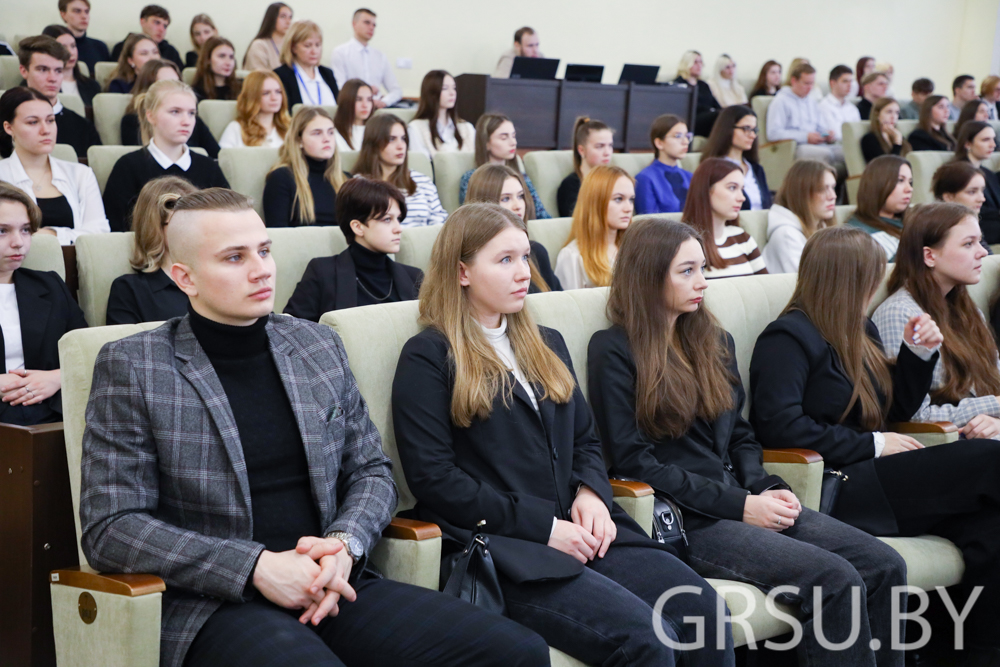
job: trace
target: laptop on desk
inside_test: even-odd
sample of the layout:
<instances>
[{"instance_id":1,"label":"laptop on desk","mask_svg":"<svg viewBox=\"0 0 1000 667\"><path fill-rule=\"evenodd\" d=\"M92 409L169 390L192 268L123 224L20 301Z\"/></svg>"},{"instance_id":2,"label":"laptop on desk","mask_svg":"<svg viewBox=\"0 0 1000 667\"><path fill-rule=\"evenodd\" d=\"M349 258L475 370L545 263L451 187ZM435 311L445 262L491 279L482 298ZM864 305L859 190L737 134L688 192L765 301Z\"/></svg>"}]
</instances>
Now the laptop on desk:
<instances>
[{"instance_id":1,"label":"laptop on desk","mask_svg":"<svg viewBox=\"0 0 1000 667\"><path fill-rule=\"evenodd\" d=\"M557 72L560 61L559 59L537 58L533 58L518 56L514 58L509 79L554 80Z\"/></svg>"},{"instance_id":2,"label":"laptop on desk","mask_svg":"<svg viewBox=\"0 0 1000 667\"><path fill-rule=\"evenodd\" d=\"M604 66L594 65L568 64L564 76L564 81L575 81L584 82L601 83L603 75Z\"/></svg>"},{"instance_id":3,"label":"laptop on desk","mask_svg":"<svg viewBox=\"0 0 1000 667\"><path fill-rule=\"evenodd\" d=\"M634 83L644 85L655 85L660 67L651 65L624 64L618 84Z\"/></svg>"}]
</instances>

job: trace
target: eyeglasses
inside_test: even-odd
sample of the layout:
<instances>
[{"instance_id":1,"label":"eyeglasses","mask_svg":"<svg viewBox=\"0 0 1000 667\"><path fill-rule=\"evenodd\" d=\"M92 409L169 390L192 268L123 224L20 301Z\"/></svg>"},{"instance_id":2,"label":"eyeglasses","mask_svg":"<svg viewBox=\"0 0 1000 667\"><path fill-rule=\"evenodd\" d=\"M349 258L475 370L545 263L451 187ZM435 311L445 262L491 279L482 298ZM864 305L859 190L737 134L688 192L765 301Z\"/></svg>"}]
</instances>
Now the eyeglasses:
<instances>
[{"instance_id":1,"label":"eyeglasses","mask_svg":"<svg viewBox=\"0 0 1000 667\"><path fill-rule=\"evenodd\" d=\"M686 140L689 144L693 140L694 134L695 133L691 132L686 133L677 133L670 136L676 140Z\"/></svg>"},{"instance_id":2,"label":"eyeglasses","mask_svg":"<svg viewBox=\"0 0 1000 667\"><path fill-rule=\"evenodd\" d=\"M735 128L740 130L747 134L756 136L759 133L758 128L754 127L744 126L735 126Z\"/></svg>"}]
</instances>

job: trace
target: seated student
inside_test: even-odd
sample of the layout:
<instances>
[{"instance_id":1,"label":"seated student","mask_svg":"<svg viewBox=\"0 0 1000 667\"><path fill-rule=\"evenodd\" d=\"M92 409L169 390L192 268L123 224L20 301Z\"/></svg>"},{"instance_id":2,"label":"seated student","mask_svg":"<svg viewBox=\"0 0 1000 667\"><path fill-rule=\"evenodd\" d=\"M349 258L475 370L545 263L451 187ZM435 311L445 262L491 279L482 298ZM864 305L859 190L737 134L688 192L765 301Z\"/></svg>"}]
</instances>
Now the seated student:
<instances>
[{"instance_id":1,"label":"seated student","mask_svg":"<svg viewBox=\"0 0 1000 667\"><path fill-rule=\"evenodd\" d=\"M323 40L322 32L318 25L311 21L299 21L292 24L281 48L281 59L282 65L274 70L281 80L291 109L297 104L319 106L336 104L338 89L332 70L320 64Z\"/></svg>"},{"instance_id":2,"label":"seated student","mask_svg":"<svg viewBox=\"0 0 1000 667\"><path fill-rule=\"evenodd\" d=\"M875 67L873 71L877 73L882 74L887 78L887 85L885 95L891 97L896 97L893 87L894 68L892 64L884 61L881 61L876 63Z\"/></svg>"},{"instance_id":3,"label":"seated student","mask_svg":"<svg viewBox=\"0 0 1000 667\"><path fill-rule=\"evenodd\" d=\"M744 173L744 210L759 210L771 208L772 196L768 186L765 172L758 159L758 119L750 107L742 105L736 105L723 110L701 152L701 160L716 157L726 159L739 165Z\"/></svg>"},{"instance_id":4,"label":"seated student","mask_svg":"<svg viewBox=\"0 0 1000 667\"><path fill-rule=\"evenodd\" d=\"M762 255L769 273L797 273L802 251L808 239L820 229L836 224L836 173L828 164L813 160L798 160L791 166L768 214L767 239Z\"/></svg>"},{"instance_id":5,"label":"seated student","mask_svg":"<svg viewBox=\"0 0 1000 667\"><path fill-rule=\"evenodd\" d=\"M63 106L58 97L62 83L63 72L69 59L69 54L66 48L51 37L42 35L23 39L19 45L19 69L27 87L34 89L47 97L52 107L58 129L58 138L61 143L71 145L79 156L86 156L90 146L101 145L101 140L93 124L82 116Z\"/></svg>"},{"instance_id":6,"label":"seated student","mask_svg":"<svg viewBox=\"0 0 1000 667\"><path fill-rule=\"evenodd\" d=\"M861 98L857 104L858 109L862 120L869 120L871 115L873 105L879 99L886 96L886 92L889 84L888 78L885 74L877 72L873 72L865 76L860 85L860 90Z\"/></svg>"},{"instance_id":7,"label":"seated student","mask_svg":"<svg viewBox=\"0 0 1000 667\"><path fill-rule=\"evenodd\" d=\"M172 262L167 241L167 227L174 205L179 198L197 192L197 188L181 177L167 176L149 181L141 190L136 202L131 228L134 235L134 245L130 260L133 272L116 278L111 285L107 306L106 325L164 321L186 315L189 305L188 297L175 283L169 273Z\"/></svg>"},{"instance_id":8,"label":"seated student","mask_svg":"<svg viewBox=\"0 0 1000 667\"><path fill-rule=\"evenodd\" d=\"M256 37L251 42L243 59L243 69L274 71L282 65L281 54L284 38L292 23L293 17L293 11L287 4L280 2L274 2L268 6Z\"/></svg>"},{"instance_id":9,"label":"seated student","mask_svg":"<svg viewBox=\"0 0 1000 667\"><path fill-rule=\"evenodd\" d=\"M72 32L67 27L59 25L49 25L43 30L42 34L53 38L67 49L70 57L63 71L60 93L76 95L83 100L85 107L92 107L93 97L101 92L100 84L89 76L83 75L78 64L78 52L77 41Z\"/></svg>"},{"instance_id":10,"label":"seated student","mask_svg":"<svg viewBox=\"0 0 1000 667\"><path fill-rule=\"evenodd\" d=\"M374 36L376 25L376 15L370 9L362 8L355 11L352 20L353 38L334 49L331 59L331 68L338 84L342 88L350 79L361 79L370 86L375 96L374 105L376 109L394 106L402 99L403 94L388 58L380 51L369 45Z\"/></svg>"},{"instance_id":11,"label":"seated student","mask_svg":"<svg viewBox=\"0 0 1000 667\"><path fill-rule=\"evenodd\" d=\"M228 123L219 141L220 148L231 148L259 146L273 148L282 146L291 121L289 115L283 87L279 78L273 71L254 70L249 73L243 83L241 91L237 99L237 119Z\"/></svg>"},{"instance_id":12,"label":"seated student","mask_svg":"<svg viewBox=\"0 0 1000 667\"><path fill-rule=\"evenodd\" d=\"M993 334L968 292L966 286L979 284L982 261L988 252L979 244L981 236L978 219L964 206L947 203L935 203L916 207L908 218L897 255L896 266L889 279L886 299L876 310L872 319L887 350L895 350L908 320L924 312L929 313L941 329L944 340L929 392L912 418L917 421L949 421L959 427L967 438L1000 438L1000 360Z\"/></svg>"},{"instance_id":13,"label":"seated student","mask_svg":"<svg viewBox=\"0 0 1000 667\"><path fill-rule=\"evenodd\" d=\"M882 97L872 106L869 125L870 129L861 139L860 145L866 164L883 155L901 155L904 149L905 140L897 126L898 124L900 108L898 103L891 97Z\"/></svg>"},{"instance_id":14,"label":"seated student","mask_svg":"<svg viewBox=\"0 0 1000 667\"><path fill-rule=\"evenodd\" d=\"M860 180L855 211L847 223L872 235L885 252L889 262L894 261L904 223L904 216L911 202L913 190L912 171L910 163L901 157L893 155L882 155L868 164Z\"/></svg>"},{"instance_id":15,"label":"seated student","mask_svg":"<svg viewBox=\"0 0 1000 667\"><path fill-rule=\"evenodd\" d=\"M806 509L782 478L764 471L761 446L742 412L746 399L737 364L734 339L700 303L709 284L703 272L705 257L699 233L685 224L656 218L638 221L625 237L610 289L607 309L612 328L593 334L588 349L589 398L612 472L648 483L683 507L688 555L692 568L703 576L745 581L767 592L779 585L798 586L791 601L805 625L796 649L803 667L903 664L903 651L890 645L904 625L895 618L897 587L906 582L906 564L899 553L876 538L818 512ZM829 651L826 637L855 637L842 651ZM855 592L860 587L867 595L860 610ZM822 589L822 602L814 602L812 591ZM822 611L822 630L813 622Z\"/></svg>"},{"instance_id":16,"label":"seated student","mask_svg":"<svg viewBox=\"0 0 1000 667\"><path fill-rule=\"evenodd\" d=\"M953 151L956 147L956 141L948 131L947 126L950 103L946 97L939 95L929 95L923 102L917 128L910 133L908 140L912 150Z\"/></svg>"},{"instance_id":17,"label":"seated student","mask_svg":"<svg viewBox=\"0 0 1000 667\"><path fill-rule=\"evenodd\" d=\"M766 139L770 142L791 139L797 142L796 159L818 159L833 165L843 163L843 151L839 145L834 145L835 139L832 128L825 125L820 115L818 104L810 95L815 83L816 70L810 64L801 64L791 70L789 84L778 92L768 108L766 121L767 133Z\"/></svg>"},{"instance_id":18,"label":"seated student","mask_svg":"<svg viewBox=\"0 0 1000 667\"><path fill-rule=\"evenodd\" d=\"M476 169L469 181L468 198L469 203L493 203L513 212L526 223L536 218L534 206L527 192L527 180L517 169L504 164L485 164ZM529 241L531 253L529 260L531 268L531 282L529 288L529 293L553 291L561 291L562 287L552 268L548 253L543 245L535 241Z\"/></svg>"},{"instance_id":19,"label":"seated student","mask_svg":"<svg viewBox=\"0 0 1000 667\"><path fill-rule=\"evenodd\" d=\"M844 123L861 121L862 117L858 107L850 102L848 97L853 79L853 72L846 65L838 65L831 70L828 80L830 91L818 104L823 126L829 128L838 143L842 139L842 127Z\"/></svg>"},{"instance_id":20,"label":"seated student","mask_svg":"<svg viewBox=\"0 0 1000 667\"><path fill-rule=\"evenodd\" d=\"M996 120L1000 119L1000 86L1000 76L994 75L989 75L983 79L980 88L980 97L987 103L988 107L987 111L988 115L987 120Z\"/></svg>"},{"instance_id":21,"label":"seated student","mask_svg":"<svg viewBox=\"0 0 1000 667\"><path fill-rule=\"evenodd\" d=\"M193 49L187 52L185 56L185 68L196 67L201 49L207 40L218 35L218 31L214 23L208 14L202 13L194 16L191 22L189 32Z\"/></svg>"},{"instance_id":22,"label":"seated student","mask_svg":"<svg viewBox=\"0 0 1000 667\"><path fill-rule=\"evenodd\" d=\"M745 90L736 77L736 63L729 55L723 54L716 60L711 77L708 82L709 88L721 107L725 108L734 105L745 105L749 101Z\"/></svg>"},{"instance_id":23,"label":"seated student","mask_svg":"<svg viewBox=\"0 0 1000 667\"><path fill-rule=\"evenodd\" d=\"M665 114L656 118L650 127L650 140L654 150L654 159L651 163L636 174L636 213L643 214L679 212L683 209L691 179L691 173L680 166L680 161L688 152L692 136L682 119L672 114Z\"/></svg>"},{"instance_id":24,"label":"seated student","mask_svg":"<svg viewBox=\"0 0 1000 667\"><path fill-rule=\"evenodd\" d=\"M181 176L199 188L228 187L228 183L215 161L190 150L186 142L195 126L196 112L196 99L190 87L180 81L162 80L151 85L148 91L136 98L137 113L141 123L141 132L144 148L127 154L118 159L109 176L104 193L104 203L112 231L126 231L130 228L132 209L143 186L151 180L165 176Z\"/></svg>"},{"instance_id":25,"label":"seated student","mask_svg":"<svg viewBox=\"0 0 1000 667\"><path fill-rule=\"evenodd\" d=\"M131 34L125 41L121 54L117 61L117 66L109 81L107 92L128 94L133 92L133 88L138 74L146 63L152 60L161 58L158 48L153 40L141 34ZM175 67L180 71L180 66L173 62Z\"/></svg>"},{"instance_id":26,"label":"seated student","mask_svg":"<svg viewBox=\"0 0 1000 667\"><path fill-rule=\"evenodd\" d=\"M404 345L392 385L392 418L402 470L418 505L406 514L442 526L445 561L468 542L477 528L488 535L502 595L510 619L539 632L552 646L587 664L611 664L624 660L637 665L673 665L679 657L660 637L692 642L696 626L682 622L682 616L699 616L705 621L697 633L701 648L684 653L684 661L691 666L734 665L730 629L716 625L723 606L712 588L612 502L607 472L590 410L576 382L566 344L558 331L538 326L523 305L530 278L530 248L524 222L511 212L490 204L468 204L457 210L442 229L420 297L421 322L427 327ZM678 585L693 586L694 595L673 596L661 607L663 591Z\"/></svg>"},{"instance_id":27,"label":"seated student","mask_svg":"<svg viewBox=\"0 0 1000 667\"><path fill-rule=\"evenodd\" d=\"M692 226L705 239L706 267L705 274L707 278L719 278L755 274L764 274L768 272L760 251L753 238L738 225L739 213L746 198L743 192L745 179L741 166L727 159L709 158L702 161L694 173L682 216L682 220Z\"/></svg>"},{"instance_id":28,"label":"seated student","mask_svg":"<svg viewBox=\"0 0 1000 667\"><path fill-rule=\"evenodd\" d=\"M68 331L88 327L83 314L63 280L53 271L38 271L21 267L31 248L32 234L42 225L41 212L27 193L11 184L0 182L0 306L0 326L2 333L4 372L0 377L0 422L25 426L62 421L58 340Z\"/></svg>"},{"instance_id":29,"label":"seated student","mask_svg":"<svg viewBox=\"0 0 1000 667\"><path fill-rule=\"evenodd\" d=\"M919 119L921 107L925 99L934 92L934 85L933 81L927 78L919 78L914 81L911 87L911 101L901 107L900 118L908 120L915 120Z\"/></svg>"},{"instance_id":30,"label":"seated student","mask_svg":"<svg viewBox=\"0 0 1000 667\"><path fill-rule=\"evenodd\" d=\"M161 59L154 59L149 61L140 69L133 88L133 93L120 122L121 145L134 146L143 146L138 108L138 103L151 86L158 81L169 80L180 81L180 74L176 65L170 61ZM212 160L217 159L220 147L211 131L200 117L196 117L194 127L187 140L187 145L192 148L204 148Z\"/></svg>"},{"instance_id":31,"label":"seated student","mask_svg":"<svg viewBox=\"0 0 1000 667\"><path fill-rule=\"evenodd\" d=\"M457 114L456 108L457 98L457 88L454 78L443 70L432 70L425 75L422 81L419 104L414 119L408 125L411 151L423 153L433 160L436 152L466 152L470 153L475 151L475 130L472 124L461 119Z\"/></svg>"},{"instance_id":32,"label":"seated student","mask_svg":"<svg viewBox=\"0 0 1000 667\"><path fill-rule=\"evenodd\" d=\"M516 131L512 122L505 114L482 114L476 124L475 137L475 151L477 168L487 164L507 167L519 171ZM532 219L547 219L551 217L538 196L530 177L521 172L521 178L528 194L532 199L534 215ZM459 186L459 203L465 203L470 180L477 169L471 169L463 174Z\"/></svg>"},{"instance_id":33,"label":"seated student","mask_svg":"<svg viewBox=\"0 0 1000 667\"><path fill-rule=\"evenodd\" d=\"M140 17L141 33L153 41L158 51L157 57L161 57L175 63L179 68L183 68L184 64L177 49L168 43L165 37L171 20L169 13L165 8L157 5L147 5L141 10ZM115 45L112 51L111 59L120 62L120 56L126 45L126 40Z\"/></svg>"},{"instance_id":34,"label":"seated student","mask_svg":"<svg viewBox=\"0 0 1000 667\"><path fill-rule=\"evenodd\" d=\"M189 666L301 664L365 664L374 655L388 664L482 665L539 665L549 659L544 641L518 624L447 595L379 577L367 562L398 501L390 465L351 372L341 342L331 328L273 313L275 265L266 229L246 197L227 190L211 189L179 198L167 229L173 279L190 298L188 313L157 328L106 344L97 358L83 446L80 508L84 553L90 565L104 572L143 572L162 577L172 592L162 598L160 664Z\"/></svg>"},{"instance_id":35,"label":"seated student","mask_svg":"<svg viewBox=\"0 0 1000 667\"><path fill-rule=\"evenodd\" d=\"M794 57L791 61L787 69L787 74L784 83L784 88L791 85L792 72L802 66L811 65L810 59L803 57ZM808 96L811 99L818 105L822 100L823 94L818 85L813 85L810 89Z\"/></svg>"},{"instance_id":36,"label":"seated student","mask_svg":"<svg viewBox=\"0 0 1000 667\"><path fill-rule=\"evenodd\" d=\"M630 223L634 213L635 181L625 170L614 166L595 167L585 178L578 203L574 210L570 234L565 245L558 253L555 266L555 274L564 290L607 286L610 282L610 277L622 236Z\"/></svg>"},{"instance_id":37,"label":"seated student","mask_svg":"<svg viewBox=\"0 0 1000 667\"><path fill-rule=\"evenodd\" d=\"M693 50L688 50L682 56L678 65L677 76L672 83L686 85L697 89L694 134L700 136L708 136L722 106L712 92L707 82L700 78L703 70L704 64L701 54Z\"/></svg>"},{"instance_id":38,"label":"seated student","mask_svg":"<svg viewBox=\"0 0 1000 667\"><path fill-rule=\"evenodd\" d=\"M975 80L971 75L960 75L954 79L952 85L953 99L949 104L949 116L948 120L957 121L961 113L962 108L968 103L977 99Z\"/></svg>"},{"instance_id":39,"label":"seated student","mask_svg":"<svg viewBox=\"0 0 1000 667\"><path fill-rule=\"evenodd\" d=\"M192 86L199 101L207 99L228 100L236 100L238 96L241 85L235 74L236 65L234 47L230 41L217 35L208 39L202 49Z\"/></svg>"},{"instance_id":40,"label":"seated student","mask_svg":"<svg viewBox=\"0 0 1000 667\"><path fill-rule=\"evenodd\" d=\"M293 117L277 162L267 176L263 194L264 221L267 227L295 227L303 225L334 226L338 224L336 216L336 196L345 181L334 136L333 121L325 109L317 106L301 110Z\"/></svg>"},{"instance_id":41,"label":"seated student","mask_svg":"<svg viewBox=\"0 0 1000 667\"><path fill-rule=\"evenodd\" d=\"M962 109L960 115L953 128L953 135L956 139L960 136L963 126L970 121L988 121L990 105L985 101L981 99L977 99L965 104Z\"/></svg>"},{"instance_id":42,"label":"seated student","mask_svg":"<svg viewBox=\"0 0 1000 667\"><path fill-rule=\"evenodd\" d=\"M864 78L875 71L876 62L874 58L869 56L862 56L856 63L854 80L851 85L849 96L851 98L860 97L860 85Z\"/></svg>"},{"instance_id":43,"label":"seated student","mask_svg":"<svg viewBox=\"0 0 1000 667\"><path fill-rule=\"evenodd\" d=\"M380 114L372 118L366 125L364 137L354 168L354 175L387 182L401 190L406 197L407 217L403 223L403 227L443 224L449 215L442 207L436 186L427 175L410 169L408 165L408 136L404 122L393 114Z\"/></svg>"},{"instance_id":44,"label":"seated student","mask_svg":"<svg viewBox=\"0 0 1000 667\"><path fill-rule=\"evenodd\" d=\"M51 103L44 95L33 89L18 87L6 91L0 98L0 123L4 131L0 134L0 156L7 158L0 161L0 180L24 190L40 209L40 232L56 236L62 245L72 245L81 234L110 232L95 173L88 166L51 157L52 150L57 141L57 127Z\"/></svg>"},{"instance_id":45,"label":"seated student","mask_svg":"<svg viewBox=\"0 0 1000 667\"><path fill-rule=\"evenodd\" d=\"M993 254L985 238L988 230L991 238L1000 237L1000 211L992 210L984 210L986 183L985 174L967 161L952 161L939 167L933 175L932 188L935 200L960 204L972 210L977 216L984 237L982 243L989 253Z\"/></svg>"},{"instance_id":46,"label":"seated student","mask_svg":"<svg viewBox=\"0 0 1000 667\"><path fill-rule=\"evenodd\" d=\"M751 100L755 97L763 95L766 96L774 96L781 87L782 75L782 68L781 64L773 60L769 60L761 68L758 78L753 87L749 96Z\"/></svg>"},{"instance_id":47,"label":"seated student","mask_svg":"<svg viewBox=\"0 0 1000 667\"><path fill-rule=\"evenodd\" d=\"M335 137L338 149L342 151L351 151L360 150L364 135L365 125L370 118L374 110L372 89L368 84L359 79L351 79L346 81L340 91L337 108L333 118L336 131Z\"/></svg>"},{"instance_id":48,"label":"seated student","mask_svg":"<svg viewBox=\"0 0 1000 667\"><path fill-rule=\"evenodd\" d=\"M339 191L336 203L336 217L347 241L348 249L336 256L311 259L284 310L286 314L317 322L324 313L335 310L416 299L423 276L422 270L393 261L390 256L399 252L402 229L401 221L406 217L405 197L397 188L385 182L361 178L347 179Z\"/></svg>"},{"instance_id":49,"label":"seated student","mask_svg":"<svg viewBox=\"0 0 1000 667\"><path fill-rule=\"evenodd\" d=\"M557 191L558 212L560 217L569 217L573 215L583 178L595 167L610 164L613 151L613 130L603 122L585 117L577 117L573 128L574 148L573 155L574 171L564 178Z\"/></svg>"},{"instance_id":50,"label":"seated student","mask_svg":"<svg viewBox=\"0 0 1000 667\"><path fill-rule=\"evenodd\" d=\"M76 39L79 60L87 65L92 78L95 72L95 66L97 62L112 61L107 45L103 41L88 37L86 33L89 26L91 6L89 0L59 0L58 7L61 18Z\"/></svg>"},{"instance_id":51,"label":"seated student","mask_svg":"<svg viewBox=\"0 0 1000 667\"><path fill-rule=\"evenodd\" d=\"M540 40L535 30L530 27L526 26L517 30L514 35L514 42L512 48L502 53L492 74L492 78L509 78L515 57L536 58L545 58L540 49Z\"/></svg>"},{"instance_id":52,"label":"seated student","mask_svg":"<svg viewBox=\"0 0 1000 667\"><path fill-rule=\"evenodd\" d=\"M958 137L954 160L958 162L967 162L980 171L985 180L984 192L985 200L980 212L983 237L988 244L1000 243L1000 190L1000 177L983 163L991 158L996 147L996 132L987 121L971 121L966 123Z\"/></svg>"}]
</instances>

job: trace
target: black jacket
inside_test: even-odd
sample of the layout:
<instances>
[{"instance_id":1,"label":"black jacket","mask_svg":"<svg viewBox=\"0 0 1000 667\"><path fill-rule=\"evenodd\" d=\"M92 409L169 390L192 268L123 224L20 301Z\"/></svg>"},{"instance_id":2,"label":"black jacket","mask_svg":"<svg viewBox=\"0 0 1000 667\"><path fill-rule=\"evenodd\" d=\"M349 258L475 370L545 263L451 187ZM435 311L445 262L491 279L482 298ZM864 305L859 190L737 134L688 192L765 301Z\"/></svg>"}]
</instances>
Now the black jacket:
<instances>
[{"instance_id":1,"label":"black jacket","mask_svg":"<svg viewBox=\"0 0 1000 667\"><path fill-rule=\"evenodd\" d=\"M164 321L171 318L184 316L188 311L188 298L164 271L158 270L150 273L136 272L120 276L114 280L110 289L106 320L106 325L129 324Z\"/></svg>"},{"instance_id":2,"label":"black jacket","mask_svg":"<svg viewBox=\"0 0 1000 667\"><path fill-rule=\"evenodd\" d=\"M878 137L872 132L868 132L861 138L861 148L866 164L879 157L887 154L881 144ZM891 152L892 155L901 155L902 145L898 144L893 144Z\"/></svg>"},{"instance_id":3,"label":"black jacket","mask_svg":"<svg viewBox=\"0 0 1000 667\"><path fill-rule=\"evenodd\" d=\"M848 475L852 493L842 493L835 511L837 517L874 535L891 535L899 532L894 515L886 499L877 476L873 433L860 425L861 407L858 401L842 423L840 418L852 395L853 387L834 351L806 315L799 311L792 311L771 323L757 339L750 366L751 422L762 445L769 448L803 448L817 451L824 458L824 466L838 469ZM902 344L893 370L893 395L887 418L889 422L908 421L919 408L930 387L938 353L925 363ZM875 325L868 319L867 334L881 349L882 343ZM846 497L855 501L846 504L841 502Z\"/></svg>"},{"instance_id":4,"label":"black jacket","mask_svg":"<svg viewBox=\"0 0 1000 667\"><path fill-rule=\"evenodd\" d=\"M59 368L58 340L68 331L88 327L83 314L66 285L57 273L20 268L13 272L14 287L18 305L25 369L46 371ZM52 412L61 414L61 393L56 393L53 397L39 404ZM0 403L0 422L10 421L4 417L10 411L17 410L6 403ZM0 361L5 358L4 336L0 335Z\"/></svg>"},{"instance_id":5,"label":"black jacket","mask_svg":"<svg viewBox=\"0 0 1000 667\"><path fill-rule=\"evenodd\" d=\"M220 147L211 131L200 117L196 117L195 125L187 143L188 147L205 149L209 157L214 160L218 159ZM132 146L142 146L140 124L136 113L123 115L120 122L121 145Z\"/></svg>"},{"instance_id":6,"label":"black jacket","mask_svg":"<svg viewBox=\"0 0 1000 667\"><path fill-rule=\"evenodd\" d=\"M1000 243L1000 178L998 174L981 165L978 170L983 174L986 186L984 192L986 200L980 211L980 224L984 239L987 244L995 244Z\"/></svg>"},{"instance_id":7,"label":"black jacket","mask_svg":"<svg viewBox=\"0 0 1000 667\"><path fill-rule=\"evenodd\" d=\"M870 120L870 117L873 106L873 103L862 97L856 105L859 111L861 119L865 121Z\"/></svg>"},{"instance_id":8,"label":"black jacket","mask_svg":"<svg viewBox=\"0 0 1000 667\"><path fill-rule=\"evenodd\" d=\"M107 45L103 41L88 37L84 34L82 37L75 37L78 53L78 60L85 63L88 66L91 78L94 78L96 63L111 61L111 59Z\"/></svg>"},{"instance_id":9,"label":"black jacket","mask_svg":"<svg viewBox=\"0 0 1000 667\"><path fill-rule=\"evenodd\" d=\"M548 252L543 245L535 241L529 241L531 254L539 270L540 277L545 281L551 291L562 291L561 283L554 273ZM529 294L541 292L533 282L529 286Z\"/></svg>"},{"instance_id":10,"label":"black jacket","mask_svg":"<svg viewBox=\"0 0 1000 667\"><path fill-rule=\"evenodd\" d=\"M293 69L287 65L282 65L274 70L283 84L286 96L289 112L295 104L299 104L303 102L298 86L295 73ZM335 99L339 96L339 90L333 72L330 68L318 64L319 74L332 91Z\"/></svg>"},{"instance_id":11,"label":"black jacket","mask_svg":"<svg viewBox=\"0 0 1000 667\"><path fill-rule=\"evenodd\" d=\"M678 438L666 436L658 440L646 434L638 424L636 416L636 365L624 329L615 326L594 334L588 347L589 394L607 460L611 460L612 473L640 480L669 495L685 508L715 519L742 521L746 496L772 488L789 488L780 477L768 475L762 465L762 450L750 425L741 413L746 400L736 361L734 339L726 332L730 371L734 377L733 390L734 407L710 423L700 419L682 436Z\"/></svg>"},{"instance_id":12,"label":"black jacket","mask_svg":"<svg viewBox=\"0 0 1000 667\"><path fill-rule=\"evenodd\" d=\"M67 108L63 108L55 117L57 126L58 142L71 145L76 152L78 157L87 157L88 148L101 145L101 139L93 124L82 116Z\"/></svg>"},{"instance_id":13,"label":"black jacket","mask_svg":"<svg viewBox=\"0 0 1000 667\"><path fill-rule=\"evenodd\" d=\"M502 391L495 397L490 418L475 419L469 428L455 427L450 417L454 370L445 336L429 327L406 342L398 362L392 390L392 416L399 455L409 488L418 501L410 517L438 524L448 542L446 551L465 545L478 522L485 519L495 566L514 582L571 577L582 571L583 563L547 545L555 518L570 520L571 507L581 483L602 497L618 527L617 545L669 548L653 541L619 506L613 505L611 489L590 410L579 387L566 405L538 398L539 412L535 411L523 387L510 375L514 390L507 406ZM540 326L541 336L571 370L570 355L560 333Z\"/></svg>"},{"instance_id":14,"label":"black jacket","mask_svg":"<svg viewBox=\"0 0 1000 667\"><path fill-rule=\"evenodd\" d=\"M771 208L773 204L773 198L767 184L766 175L765 171L760 163L751 161L748 158L747 162L753 172L760 191L761 199L761 208L766 210ZM750 198L746 198L740 210L751 210ZM746 197L745 190L743 195Z\"/></svg>"},{"instance_id":15,"label":"black jacket","mask_svg":"<svg viewBox=\"0 0 1000 667\"><path fill-rule=\"evenodd\" d=\"M557 191L558 212L560 217L572 217L576 202L577 201L582 182L578 174L574 171L567 176L560 184Z\"/></svg>"},{"instance_id":16,"label":"black jacket","mask_svg":"<svg viewBox=\"0 0 1000 667\"><path fill-rule=\"evenodd\" d=\"M918 127L917 129L913 130L907 139L913 151L950 151L954 150L954 145L950 146L942 142L923 129Z\"/></svg>"},{"instance_id":17,"label":"black jacket","mask_svg":"<svg viewBox=\"0 0 1000 667\"><path fill-rule=\"evenodd\" d=\"M183 71L185 64L176 48L171 45L165 38L157 45L160 54L160 58L169 60L173 62ZM124 44L124 40L116 44L113 48L111 56L111 60L115 62L119 60Z\"/></svg>"},{"instance_id":18,"label":"black jacket","mask_svg":"<svg viewBox=\"0 0 1000 667\"><path fill-rule=\"evenodd\" d=\"M95 79L88 77L81 76L76 78L76 81L80 97L83 99L85 107L93 107L93 97L102 92L100 84Z\"/></svg>"},{"instance_id":19,"label":"black jacket","mask_svg":"<svg viewBox=\"0 0 1000 667\"><path fill-rule=\"evenodd\" d=\"M316 322L326 312L358 306L358 287L354 262L348 249L338 255L311 259L302 277L283 311L287 314ZM392 261L393 289L398 292L399 301L413 300L417 298L423 273L420 269Z\"/></svg>"}]
</instances>

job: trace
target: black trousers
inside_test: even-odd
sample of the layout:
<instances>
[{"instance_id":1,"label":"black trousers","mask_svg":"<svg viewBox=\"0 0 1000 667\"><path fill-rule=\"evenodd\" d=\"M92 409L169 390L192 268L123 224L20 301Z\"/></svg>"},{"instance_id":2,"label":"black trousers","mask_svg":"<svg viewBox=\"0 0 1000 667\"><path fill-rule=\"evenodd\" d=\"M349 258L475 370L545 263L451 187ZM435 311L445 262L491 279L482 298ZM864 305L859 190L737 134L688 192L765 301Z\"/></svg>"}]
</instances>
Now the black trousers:
<instances>
[{"instance_id":1,"label":"black trousers","mask_svg":"<svg viewBox=\"0 0 1000 667\"><path fill-rule=\"evenodd\" d=\"M439 592L362 574L353 585L357 593L357 602L341 601L339 615L324 620L317 626L299 624L300 610L286 610L260 597L248 603L225 603L213 614L199 632L189 650L185 662L185 667L268 667L291 665L296 667L389 666L433 666L492 665L549 666L549 650L544 640L536 633L504 617L481 610L454 597Z\"/></svg>"}]
</instances>

